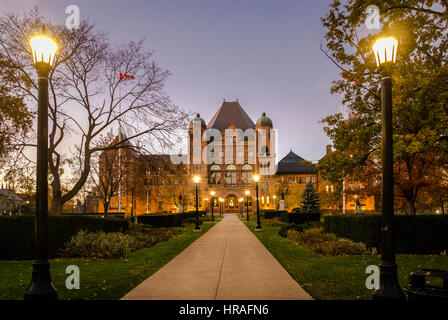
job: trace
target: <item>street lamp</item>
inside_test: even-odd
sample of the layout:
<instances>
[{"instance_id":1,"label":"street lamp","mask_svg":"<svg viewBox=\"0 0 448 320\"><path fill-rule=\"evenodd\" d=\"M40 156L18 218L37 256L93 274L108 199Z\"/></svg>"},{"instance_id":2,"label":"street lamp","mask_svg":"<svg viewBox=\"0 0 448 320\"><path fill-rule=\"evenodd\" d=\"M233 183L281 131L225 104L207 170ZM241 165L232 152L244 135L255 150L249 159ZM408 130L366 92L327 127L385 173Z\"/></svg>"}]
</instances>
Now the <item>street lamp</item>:
<instances>
[{"instance_id":1,"label":"street lamp","mask_svg":"<svg viewBox=\"0 0 448 320\"><path fill-rule=\"evenodd\" d=\"M220 206L220 217L222 217L223 213L223 204L224 200L223 198L219 198Z\"/></svg>"},{"instance_id":2,"label":"street lamp","mask_svg":"<svg viewBox=\"0 0 448 320\"><path fill-rule=\"evenodd\" d=\"M249 203L249 197L250 191L248 190L245 191L246 197L246 213L247 213L246 217L246 221L249 221L249 205L248 207Z\"/></svg>"},{"instance_id":3,"label":"street lamp","mask_svg":"<svg viewBox=\"0 0 448 320\"><path fill-rule=\"evenodd\" d=\"M199 226L198 211L198 185L200 181L200 177L199 176L195 176L193 179L193 180L195 184L196 202L196 222L195 226L194 231L199 231L201 230Z\"/></svg>"},{"instance_id":4,"label":"street lamp","mask_svg":"<svg viewBox=\"0 0 448 320\"><path fill-rule=\"evenodd\" d=\"M395 260L395 255L393 239L394 194L393 175L393 149L392 114L392 80L390 76L392 67L396 60L397 53L398 41L392 37L378 39L373 46L376 62L382 73L382 86L381 91L382 113L382 212L381 235L381 246L382 258L380 266L380 288L374 292L373 299L380 300L402 300L406 298L399 285L397 273L397 266Z\"/></svg>"},{"instance_id":5,"label":"street lamp","mask_svg":"<svg viewBox=\"0 0 448 320\"><path fill-rule=\"evenodd\" d=\"M214 221L214 201L215 191L212 191L210 192L211 196L211 221Z\"/></svg>"},{"instance_id":6,"label":"street lamp","mask_svg":"<svg viewBox=\"0 0 448 320\"><path fill-rule=\"evenodd\" d=\"M53 300L57 299L57 292L51 280L50 269L50 262L48 259L48 231L47 227L48 217L48 179L47 175L48 171L48 77L50 69L53 65L56 52L58 47L55 41L46 34L44 26L41 33L32 37L30 41L34 64L38 75L38 109L37 132L37 159L36 192L35 245L35 259L33 262L33 269L31 282L26 290L23 297L28 300Z\"/></svg>"},{"instance_id":7,"label":"street lamp","mask_svg":"<svg viewBox=\"0 0 448 320\"><path fill-rule=\"evenodd\" d=\"M262 230L261 224L260 222L259 207L258 190L258 183L260 178L259 175L254 175L253 178L256 184L256 198L257 216L257 224L255 230L258 231Z\"/></svg>"}]
</instances>

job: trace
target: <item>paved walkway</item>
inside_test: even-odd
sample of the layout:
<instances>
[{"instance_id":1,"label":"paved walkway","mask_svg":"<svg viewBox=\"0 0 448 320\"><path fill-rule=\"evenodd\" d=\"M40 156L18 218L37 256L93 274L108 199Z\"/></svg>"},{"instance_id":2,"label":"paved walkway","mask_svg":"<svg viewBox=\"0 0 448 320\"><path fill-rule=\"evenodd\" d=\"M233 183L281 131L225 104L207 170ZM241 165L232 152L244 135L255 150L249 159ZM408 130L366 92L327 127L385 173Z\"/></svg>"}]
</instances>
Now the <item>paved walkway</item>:
<instances>
[{"instance_id":1,"label":"paved walkway","mask_svg":"<svg viewBox=\"0 0 448 320\"><path fill-rule=\"evenodd\" d=\"M291 277L280 264L235 214L225 215L224 219L198 239L166 265L122 298L126 300L149 300L153 299L168 300L241 300L293 300L312 299Z\"/></svg>"}]
</instances>

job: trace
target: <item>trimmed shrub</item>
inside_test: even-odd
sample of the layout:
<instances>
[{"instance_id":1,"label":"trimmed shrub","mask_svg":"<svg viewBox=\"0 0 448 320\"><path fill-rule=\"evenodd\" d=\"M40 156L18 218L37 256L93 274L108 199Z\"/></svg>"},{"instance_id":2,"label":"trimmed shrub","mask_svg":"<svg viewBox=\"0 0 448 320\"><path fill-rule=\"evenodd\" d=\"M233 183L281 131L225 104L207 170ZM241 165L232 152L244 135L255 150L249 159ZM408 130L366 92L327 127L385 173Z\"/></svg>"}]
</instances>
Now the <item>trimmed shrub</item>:
<instances>
[{"instance_id":1,"label":"trimmed shrub","mask_svg":"<svg viewBox=\"0 0 448 320\"><path fill-rule=\"evenodd\" d=\"M287 211L285 210L279 210L267 209L263 209L265 210L261 210L261 212L260 212L264 218L265 219L272 219L280 217L281 214L283 213L287 213Z\"/></svg>"},{"instance_id":2,"label":"trimmed shrub","mask_svg":"<svg viewBox=\"0 0 448 320\"><path fill-rule=\"evenodd\" d=\"M416 215L414 216L394 215L394 233L395 249L397 253L432 254L439 254L448 248L448 216L434 215ZM329 233L333 233L341 237L347 238L357 242L363 242L369 247L375 247L380 249L381 239L381 215L377 214L372 215L362 214L360 215L328 216L324 216L324 230Z\"/></svg>"},{"instance_id":3,"label":"trimmed shrub","mask_svg":"<svg viewBox=\"0 0 448 320\"><path fill-rule=\"evenodd\" d=\"M297 224L301 224L306 223L310 221L319 221L320 219L320 213L297 213L293 212L291 213L285 212L281 212L280 216L280 220L284 222Z\"/></svg>"},{"instance_id":4,"label":"trimmed shrub","mask_svg":"<svg viewBox=\"0 0 448 320\"><path fill-rule=\"evenodd\" d=\"M81 230L92 232L101 231L105 233L124 231L128 229L129 223L125 220L78 216L48 216L48 234L49 258L57 257L59 251L64 245L68 241ZM17 260L26 259L33 259L34 245L35 215L20 215L18 216L0 216L0 259L13 259Z\"/></svg>"},{"instance_id":5,"label":"trimmed shrub","mask_svg":"<svg viewBox=\"0 0 448 320\"><path fill-rule=\"evenodd\" d=\"M181 226L183 221L184 215L181 213L177 214L167 214L163 215L155 214L148 214L137 216L137 221L144 224L153 226L154 227L170 227Z\"/></svg>"}]
</instances>

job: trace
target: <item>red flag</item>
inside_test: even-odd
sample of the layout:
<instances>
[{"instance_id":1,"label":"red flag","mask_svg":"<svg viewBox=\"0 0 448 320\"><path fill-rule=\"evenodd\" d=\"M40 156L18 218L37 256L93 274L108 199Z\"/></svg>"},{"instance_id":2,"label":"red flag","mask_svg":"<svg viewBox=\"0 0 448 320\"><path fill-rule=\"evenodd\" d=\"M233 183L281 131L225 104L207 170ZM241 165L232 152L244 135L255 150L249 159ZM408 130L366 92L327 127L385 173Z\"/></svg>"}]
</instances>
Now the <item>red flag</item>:
<instances>
[{"instance_id":1,"label":"red flag","mask_svg":"<svg viewBox=\"0 0 448 320\"><path fill-rule=\"evenodd\" d=\"M135 77L131 75L125 74L120 73L120 80L124 79L122 78L127 79L134 80L135 78Z\"/></svg>"}]
</instances>

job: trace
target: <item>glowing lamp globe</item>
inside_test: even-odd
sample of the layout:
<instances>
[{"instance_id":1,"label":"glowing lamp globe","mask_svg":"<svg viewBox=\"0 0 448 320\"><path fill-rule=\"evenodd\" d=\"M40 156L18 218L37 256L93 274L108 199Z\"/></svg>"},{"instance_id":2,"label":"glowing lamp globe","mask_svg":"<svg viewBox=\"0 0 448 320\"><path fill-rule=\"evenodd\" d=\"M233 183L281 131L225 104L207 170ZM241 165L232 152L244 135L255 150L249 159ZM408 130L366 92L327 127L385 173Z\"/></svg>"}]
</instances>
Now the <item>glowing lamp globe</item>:
<instances>
[{"instance_id":1,"label":"glowing lamp globe","mask_svg":"<svg viewBox=\"0 0 448 320\"><path fill-rule=\"evenodd\" d=\"M389 63L395 63L397 55L398 41L392 37L387 38L381 38L376 41L373 46L373 51L375 55L377 66L379 67L384 64Z\"/></svg>"},{"instance_id":2,"label":"glowing lamp globe","mask_svg":"<svg viewBox=\"0 0 448 320\"><path fill-rule=\"evenodd\" d=\"M55 41L51 38L43 33L42 34L38 34L31 38L30 44L32 51L33 59L35 64L42 63L52 66L54 62L54 60L58 47Z\"/></svg>"},{"instance_id":3,"label":"glowing lamp globe","mask_svg":"<svg viewBox=\"0 0 448 320\"><path fill-rule=\"evenodd\" d=\"M250 193L250 191L246 190L245 193L247 195L251 194Z\"/></svg>"},{"instance_id":4,"label":"glowing lamp globe","mask_svg":"<svg viewBox=\"0 0 448 320\"><path fill-rule=\"evenodd\" d=\"M195 176L193 179L194 183L196 183L196 184L200 182L200 177L199 176Z\"/></svg>"},{"instance_id":5,"label":"glowing lamp globe","mask_svg":"<svg viewBox=\"0 0 448 320\"><path fill-rule=\"evenodd\" d=\"M254 181L257 182L261 179L260 178L259 175L254 175L253 178Z\"/></svg>"}]
</instances>

